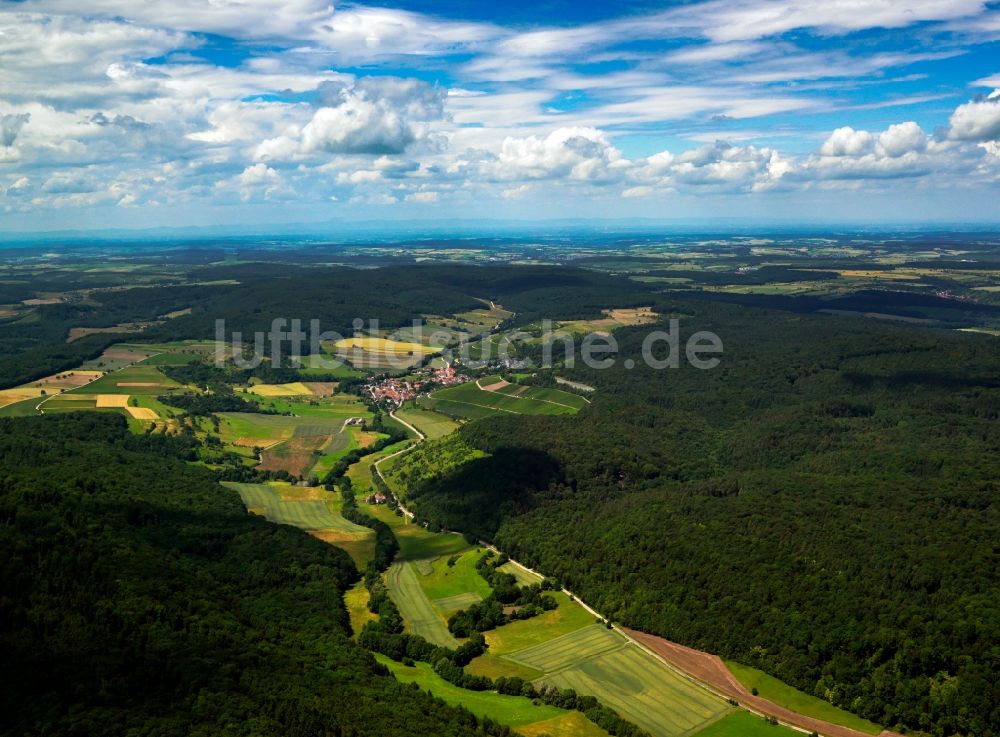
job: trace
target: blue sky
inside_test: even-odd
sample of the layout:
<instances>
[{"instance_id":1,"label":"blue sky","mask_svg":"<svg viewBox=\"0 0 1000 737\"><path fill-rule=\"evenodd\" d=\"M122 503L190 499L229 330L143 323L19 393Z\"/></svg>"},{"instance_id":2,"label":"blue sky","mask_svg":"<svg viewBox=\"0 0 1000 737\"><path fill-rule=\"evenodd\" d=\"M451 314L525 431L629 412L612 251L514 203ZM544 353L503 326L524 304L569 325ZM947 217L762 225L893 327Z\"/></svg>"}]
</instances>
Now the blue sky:
<instances>
[{"instance_id":1,"label":"blue sky","mask_svg":"<svg viewBox=\"0 0 1000 737\"><path fill-rule=\"evenodd\" d=\"M139 3L116 0L0 0L0 230L255 224L272 231L289 222L474 218L725 218L881 222L1000 221L1000 4L970 0L708 0L682 3L492 2L437 0L332 5L318 0L181 0Z\"/></svg>"}]
</instances>

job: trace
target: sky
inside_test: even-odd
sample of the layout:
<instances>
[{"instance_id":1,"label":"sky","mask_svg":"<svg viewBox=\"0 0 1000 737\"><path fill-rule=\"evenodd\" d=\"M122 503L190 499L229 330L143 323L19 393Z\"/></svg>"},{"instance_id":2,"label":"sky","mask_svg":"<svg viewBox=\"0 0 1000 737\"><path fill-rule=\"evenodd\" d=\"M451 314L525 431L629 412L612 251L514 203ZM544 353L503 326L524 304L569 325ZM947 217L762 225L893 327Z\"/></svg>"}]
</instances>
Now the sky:
<instances>
[{"instance_id":1,"label":"sky","mask_svg":"<svg viewBox=\"0 0 1000 737\"><path fill-rule=\"evenodd\" d=\"M0 0L0 231L237 225L279 231L283 224L306 222L688 218L820 222L1000 222L1000 3L963 0L709 0L678 2L423 0L334 5L318 0Z\"/></svg>"}]
</instances>

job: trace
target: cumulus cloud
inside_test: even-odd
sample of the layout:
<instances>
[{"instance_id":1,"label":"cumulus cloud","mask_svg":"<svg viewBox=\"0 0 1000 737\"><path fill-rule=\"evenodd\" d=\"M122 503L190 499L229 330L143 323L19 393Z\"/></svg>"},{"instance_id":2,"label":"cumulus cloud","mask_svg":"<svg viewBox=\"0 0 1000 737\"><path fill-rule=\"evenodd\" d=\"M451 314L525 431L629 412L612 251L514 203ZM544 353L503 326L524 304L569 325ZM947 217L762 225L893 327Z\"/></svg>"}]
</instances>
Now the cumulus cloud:
<instances>
[{"instance_id":1,"label":"cumulus cloud","mask_svg":"<svg viewBox=\"0 0 1000 737\"><path fill-rule=\"evenodd\" d=\"M950 127L949 136L954 139L972 141L988 141L1000 139L1000 89L996 89L989 96L981 96L969 102L958 107L950 117Z\"/></svg>"},{"instance_id":2,"label":"cumulus cloud","mask_svg":"<svg viewBox=\"0 0 1000 737\"><path fill-rule=\"evenodd\" d=\"M286 182L277 171L263 163L257 163L244 169L235 179L235 184L242 200L246 201L261 195L266 199L278 194L287 192Z\"/></svg>"},{"instance_id":3,"label":"cumulus cloud","mask_svg":"<svg viewBox=\"0 0 1000 737\"><path fill-rule=\"evenodd\" d=\"M919 125L911 121L890 126L877 137L877 148L878 152L891 158L897 158L909 153L924 150L927 146L927 137Z\"/></svg>"},{"instance_id":4,"label":"cumulus cloud","mask_svg":"<svg viewBox=\"0 0 1000 737\"><path fill-rule=\"evenodd\" d=\"M571 180L595 182L606 182L615 179L628 164L621 154L607 139L604 133L594 128L572 127L558 129L546 136L508 137L503 141L500 152L491 170L498 179L534 179L565 178Z\"/></svg>"},{"instance_id":5,"label":"cumulus cloud","mask_svg":"<svg viewBox=\"0 0 1000 737\"><path fill-rule=\"evenodd\" d=\"M717 142L686 152L675 158L670 169L671 176L676 181L693 185L714 185L730 189L737 188L761 189L773 185L787 172L788 166L778 153L771 149L752 146L736 146L723 142Z\"/></svg>"},{"instance_id":6,"label":"cumulus cloud","mask_svg":"<svg viewBox=\"0 0 1000 737\"><path fill-rule=\"evenodd\" d=\"M869 132L862 130L856 130L848 126L837 129L825 140L820 149L820 155L833 157L846 156L856 156L865 152L871 147L873 140Z\"/></svg>"},{"instance_id":7,"label":"cumulus cloud","mask_svg":"<svg viewBox=\"0 0 1000 737\"><path fill-rule=\"evenodd\" d=\"M400 154L415 142L428 136L430 132L430 124L444 117L444 91L419 80L378 77L361 79L354 85L343 87L329 103L317 110L302 132L302 149L308 153L319 152L357 154Z\"/></svg>"},{"instance_id":8,"label":"cumulus cloud","mask_svg":"<svg viewBox=\"0 0 1000 737\"><path fill-rule=\"evenodd\" d=\"M0 146L11 147L14 143L23 126L30 120L30 114L26 113L19 114L12 114L0 115Z\"/></svg>"}]
</instances>

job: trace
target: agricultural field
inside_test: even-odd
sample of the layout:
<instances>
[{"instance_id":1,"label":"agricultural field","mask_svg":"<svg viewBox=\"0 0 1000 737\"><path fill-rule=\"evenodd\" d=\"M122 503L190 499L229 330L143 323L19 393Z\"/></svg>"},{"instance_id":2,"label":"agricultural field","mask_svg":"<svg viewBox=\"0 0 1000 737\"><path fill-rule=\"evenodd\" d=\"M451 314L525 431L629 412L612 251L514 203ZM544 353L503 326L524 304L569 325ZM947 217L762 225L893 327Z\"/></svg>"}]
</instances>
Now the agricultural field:
<instances>
[{"instance_id":1,"label":"agricultural field","mask_svg":"<svg viewBox=\"0 0 1000 737\"><path fill-rule=\"evenodd\" d=\"M298 426L293 431L293 437L281 441L261 451L261 462L258 467L265 471L284 471L299 477L306 475L318 460L323 448L331 443L341 432L332 426L317 434L301 434Z\"/></svg>"},{"instance_id":2,"label":"agricultural field","mask_svg":"<svg viewBox=\"0 0 1000 737\"><path fill-rule=\"evenodd\" d=\"M511 623L484 633L490 650L467 666L470 673L494 676L516 676L593 696L656 737L688 737L734 710L726 702L682 677L618 633L594 622L594 616L563 592L553 592L558 607L528 620ZM449 567L445 554L398 560L386 574L387 583L408 630L438 644L454 647L457 642L447 629L447 616L489 594L489 588L474 567L481 553L466 546ZM454 538L458 546L464 543L458 536L419 530L427 540ZM401 543L404 539L403 530L416 527L396 517L392 526ZM406 672L416 679L424 663ZM458 692L466 704L477 695ZM537 579L521 569L525 578Z\"/></svg>"},{"instance_id":3,"label":"agricultural field","mask_svg":"<svg viewBox=\"0 0 1000 737\"><path fill-rule=\"evenodd\" d=\"M580 693L593 695L627 719L657 737L676 737L687 734L733 710L726 702L682 677L633 644L625 644L616 649L604 650L591 657L584 656L558 672L547 674L543 680L560 688L571 688Z\"/></svg>"},{"instance_id":4,"label":"agricultural field","mask_svg":"<svg viewBox=\"0 0 1000 737\"><path fill-rule=\"evenodd\" d=\"M335 493L326 491L320 487L300 487L285 483L277 482L262 484L223 482L223 485L238 492L249 512L260 515L277 524L288 524L307 531L323 541L344 549L360 568L371 558L374 544L374 533L368 528L357 525L340 515L341 501Z\"/></svg>"},{"instance_id":5,"label":"agricultural field","mask_svg":"<svg viewBox=\"0 0 1000 737\"><path fill-rule=\"evenodd\" d=\"M405 621L407 631L420 636L435 644L453 648L457 647L459 643L449 632L444 615L434 606L421 585L419 579L418 562L413 561L395 562L386 572L385 577L391 595Z\"/></svg>"},{"instance_id":6,"label":"agricultural field","mask_svg":"<svg viewBox=\"0 0 1000 737\"><path fill-rule=\"evenodd\" d=\"M182 386L166 376L154 365L135 364L107 374L86 385L85 389L77 390L87 394L161 395L181 390Z\"/></svg>"},{"instance_id":7,"label":"agricultural field","mask_svg":"<svg viewBox=\"0 0 1000 737\"><path fill-rule=\"evenodd\" d=\"M439 438L451 433L459 427L457 422L445 415L414 405L408 405L394 412L397 417L414 426L430 440Z\"/></svg>"},{"instance_id":8,"label":"agricultural field","mask_svg":"<svg viewBox=\"0 0 1000 737\"><path fill-rule=\"evenodd\" d=\"M450 684L435 673L429 664L419 663L412 667L405 666L381 655L376 655L377 660L386 665L397 679L404 683L415 683L452 705L460 705L480 717L487 717L512 728L526 737L606 737L607 733L595 725L578 712L573 712L542 704L535 704L527 697L502 695L487 691L481 692L469 691Z\"/></svg>"},{"instance_id":9,"label":"agricultural field","mask_svg":"<svg viewBox=\"0 0 1000 737\"><path fill-rule=\"evenodd\" d=\"M695 733L693 737L800 737L804 733L783 726L769 724L762 718L743 710L735 710L715 722L704 729Z\"/></svg>"},{"instance_id":10,"label":"agricultural field","mask_svg":"<svg viewBox=\"0 0 1000 737\"><path fill-rule=\"evenodd\" d=\"M879 734L882 730L881 726L838 708L826 701L803 692L757 669L727 660L724 664L743 686L749 691L756 689L759 696L781 706L803 715L812 717L874 735Z\"/></svg>"},{"instance_id":11,"label":"agricultural field","mask_svg":"<svg viewBox=\"0 0 1000 737\"><path fill-rule=\"evenodd\" d=\"M357 336L336 341L331 347L337 357L348 362L356 368L378 369L382 368L397 369L405 369L416 365L427 355L438 352L438 348L411 341L400 341L382 337Z\"/></svg>"},{"instance_id":12,"label":"agricultural field","mask_svg":"<svg viewBox=\"0 0 1000 737\"><path fill-rule=\"evenodd\" d=\"M0 390L0 407L35 399L35 404L48 396L58 395L76 388L84 386L96 380L101 376L101 372L75 370L53 375L16 387Z\"/></svg>"},{"instance_id":13,"label":"agricultural field","mask_svg":"<svg viewBox=\"0 0 1000 737\"><path fill-rule=\"evenodd\" d=\"M462 416L474 419L495 414L555 415L574 414L589 403L585 398L557 389L508 383L498 375L463 384L438 390L429 395L420 405L446 414Z\"/></svg>"},{"instance_id":14,"label":"agricultural field","mask_svg":"<svg viewBox=\"0 0 1000 737\"><path fill-rule=\"evenodd\" d=\"M256 484L229 482L223 482L226 487L238 491L249 512L260 515L277 524L287 524L306 530L338 529L348 532L361 534L369 530L348 521L331 509L333 502L333 494L318 487L306 489L309 493L298 498L287 498L281 491L294 488L289 485L276 482L265 484Z\"/></svg>"},{"instance_id":15,"label":"agricultural field","mask_svg":"<svg viewBox=\"0 0 1000 737\"><path fill-rule=\"evenodd\" d=\"M579 320L559 322L553 326L553 332L558 333L587 334L591 333L607 335L619 328L631 326L650 324L656 321L659 316L653 311L652 307L642 307L638 308L619 308L602 310L603 317L590 320Z\"/></svg>"}]
</instances>

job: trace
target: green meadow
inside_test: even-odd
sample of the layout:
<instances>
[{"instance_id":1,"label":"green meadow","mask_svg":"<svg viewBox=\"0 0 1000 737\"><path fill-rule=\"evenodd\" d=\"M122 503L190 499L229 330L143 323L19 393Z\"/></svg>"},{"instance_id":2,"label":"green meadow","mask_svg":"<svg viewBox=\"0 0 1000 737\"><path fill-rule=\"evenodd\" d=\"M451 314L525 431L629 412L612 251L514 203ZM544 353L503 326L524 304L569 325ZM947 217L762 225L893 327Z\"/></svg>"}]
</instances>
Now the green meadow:
<instances>
[{"instance_id":1,"label":"green meadow","mask_svg":"<svg viewBox=\"0 0 1000 737\"><path fill-rule=\"evenodd\" d=\"M756 689L759 696L801 714L875 735L883 731L881 726L838 708L826 701L803 692L757 669L727 660L726 665L743 686L750 690Z\"/></svg>"}]
</instances>

